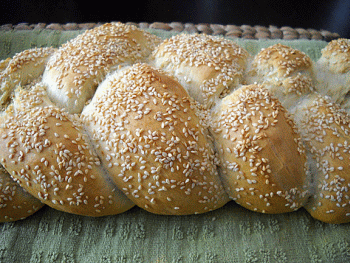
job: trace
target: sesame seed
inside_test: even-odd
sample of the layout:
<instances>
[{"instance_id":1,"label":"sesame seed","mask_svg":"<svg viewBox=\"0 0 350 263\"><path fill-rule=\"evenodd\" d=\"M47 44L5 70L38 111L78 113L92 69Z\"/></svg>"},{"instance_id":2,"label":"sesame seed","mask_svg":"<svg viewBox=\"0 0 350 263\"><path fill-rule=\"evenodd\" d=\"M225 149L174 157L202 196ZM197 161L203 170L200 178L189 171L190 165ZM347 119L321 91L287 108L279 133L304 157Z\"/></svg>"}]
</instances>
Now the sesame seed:
<instances>
[{"instance_id":1,"label":"sesame seed","mask_svg":"<svg viewBox=\"0 0 350 263\"><path fill-rule=\"evenodd\" d=\"M91 110L82 112L82 117L89 133L98 146L97 153L102 156L102 150L104 158L100 158L111 173L117 175L113 178L126 195L129 191L132 201L151 211L159 211L169 213L163 206L165 202L155 202L160 198L167 202L177 200L176 207L186 207L178 196L182 194L186 196L204 201L196 210L196 212L215 207L226 202L225 194L222 184L218 181L214 152L209 143L206 131L199 118L199 108L180 84L175 82L165 74L145 64L136 64L123 71L111 75L108 84L109 88L98 96L93 98L89 106ZM127 182L132 182L135 190L130 191ZM190 211L185 208L177 212L186 214ZM130 173L136 174L136 178L130 177ZM219 189L219 196L214 189ZM116 127L113 123L121 124ZM113 124L114 129L108 128ZM108 163L119 164L112 166ZM206 193L201 196L198 192ZM147 130L146 126L153 128ZM147 207L143 204L147 201ZM107 161L105 156L109 156ZM193 182L192 178L197 178ZM207 199L202 198L207 195ZM133 191L138 190L137 194Z\"/></svg>"}]
</instances>

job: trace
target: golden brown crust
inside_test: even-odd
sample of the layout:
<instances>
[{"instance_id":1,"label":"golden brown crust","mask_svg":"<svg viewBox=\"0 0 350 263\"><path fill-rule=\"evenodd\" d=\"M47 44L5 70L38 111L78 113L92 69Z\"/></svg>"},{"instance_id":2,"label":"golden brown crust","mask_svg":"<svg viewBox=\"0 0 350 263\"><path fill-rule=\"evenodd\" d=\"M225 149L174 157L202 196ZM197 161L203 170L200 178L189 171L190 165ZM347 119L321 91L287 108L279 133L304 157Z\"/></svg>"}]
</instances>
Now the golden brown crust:
<instances>
[{"instance_id":1,"label":"golden brown crust","mask_svg":"<svg viewBox=\"0 0 350 263\"><path fill-rule=\"evenodd\" d=\"M321 50L322 55L320 59L321 62L326 63L330 70L334 73L345 73L349 71L350 67L350 40L348 39L341 38L332 41L326 45L328 46Z\"/></svg>"},{"instance_id":2,"label":"golden brown crust","mask_svg":"<svg viewBox=\"0 0 350 263\"><path fill-rule=\"evenodd\" d=\"M2 124L0 130L2 138L0 145L1 150L0 159L5 168L17 182L31 194L47 205L59 210L82 215L97 216L116 214L126 211L132 207L133 203L122 194L105 175L98 158L89 144L88 138L82 131L82 125L74 117L55 107L48 106L33 108L19 112L14 115L7 114L7 118Z\"/></svg>"},{"instance_id":3,"label":"golden brown crust","mask_svg":"<svg viewBox=\"0 0 350 263\"><path fill-rule=\"evenodd\" d=\"M72 113L80 113L82 110L87 100L91 98L99 82L105 77L107 73L121 65L133 64L146 58L160 41L159 38L146 32L142 31L134 26L120 23L108 23L96 28L89 30L61 46L48 63L43 78L44 83L48 85L48 93L51 99L59 106L66 109Z\"/></svg>"},{"instance_id":4,"label":"golden brown crust","mask_svg":"<svg viewBox=\"0 0 350 263\"><path fill-rule=\"evenodd\" d=\"M266 89L278 99L287 110L292 111L302 97L315 91L313 64L310 58L304 53L285 45L277 44L261 50L255 57L247 75L247 81L249 84L256 83L263 84Z\"/></svg>"},{"instance_id":5,"label":"golden brown crust","mask_svg":"<svg viewBox=\"0 0 350 263\"><path fill-rule=\"evenodd\" d=\"M33 214L45 205L36 198L27 193L22 187L13 180L5 169L1 165L0 170L0 223L5 222L14 221L18 220L23 219Z\"/></svg>"},{"instance_id":6,"label":"golden brown crust","mask_svg":"<svg viewBox=\"0 0 350 263\"><path fill-rule=\"evenodd\" d=\"M35 48L23 51L17 54L11 59L5 62L6 67L0 74L0 107L3 108L10 98L13 91L18 84L23 86L35 81L40 78L45 68L46 63L51 55L55 52L56 49L49 47L46 48Z\"/></svg>"},{"instance_id":7,"label":"golden brown crust","mask_svg":"<svg viewBox=\"0 0 350 263\"><path fill-rule=\"evenodd\" d=\"M45 65L48 59L56 49L48 47L50 48L36 48L24 51L17 54L12 58L9 58L1 62L0 82L1 84L1 108L4 109L10 101L12 93L17 85L26 85L39 79L44 70ZM14 181L5 169L1 165L0 174L0 222L14 221L25 218L39 210L44 204L23 189L19 184Z\"/></svg>"},{"instance_id":8,"label":"golden brown crust","mask_svg":"<svg viewBox=\"0 0 350 263\"><path fill-rule=\"evenodd\" d=\"M151 213L181 215L208 212L222 206L229 200L219 179L215 164L215 155L208 139L206 130L202 126L195 103L180 84L162 72L144 64L136 64L112 77L101 86L97 92L98 96L94 97L90 105L85 108L82 114L92 138L97 146L97 150L102 161L118 186L135 204Z\"/></svg>"},{"instance_id":9,"label":"golden brown crust","mask_svg":"<svg viewBox=\"0 0 350 263\"><path fill-rule=\"evenodd\" d=\"M315 85L313 79L303 74L299 73L296 75L280 79L274 83L268 82L263 82L263 87L265 88L275 97L281 102L282 106L292 113L294 112L295 108L302 99L307 95L315 92Z\"/></svg>"},{"instance_id":10,"label":"golden brown crust","mask_svg":"<svg viewBox=\"0 0 350 263\"><path fill-rule=\"evenodd\" d=\"M20 87L16 88L14 92L12 104L9 106L13 106L12 108L17 112L22 112L32 108L38 107L51 106L55 106L52 102L48 97L46 90L46 86L41 83L37 83L28 89Z\"/></svg>"},{"instance_id":11,"label":"golden brown crust","mask_svg":"<svg viewBox=\"0 0 350 263\"><path fill-rule=\"evenodd\" d=\"M306 173L306 157L303 145L294 123L280 103L269 94L267 90L258 85L251 85L242 87L223 99L221 103L213 109L213 132L218 154L221 161L222 177L225 187L231 198L241 205L251 210L266 213L281 213L294 211L303 206L308 196L308 183Z\"/></svg>"},{"instance_id":12,"label":"golden brown crust","mask_svg":"<svg viewBox=\"0 0 350 263\"><path fill-rule=\"evenodd\" d=\"M201 34L181 34L173 37L162 42L155 51L152 56L155 67L161 68L177 77L180 82L193 98L202 104L211 107L213 104L225 90L229 90L237 87L243 80L243 72L247 64L248 52L232 41L219 37Z\"/></svg>"},{"instance_id":13,"label":"golden brown crust","mask_svg":"<svg viewBox=\"0 0 350 263\"><path fill-rule=\"evenodd\" d=\"M279 78L283 77L284 78L290 76L294 73L306 70L310 70L312 66L312 61L305 53L282 44L277 44L261 50L258 54L254 59L253 63L253 67L262 75L266 78L272 79L276 77Z\"/></svg>"},{"instance_id":14,"label":"golden brown crust","mask_svg":"<svg viewBox=\"0 0 350 263\"><path fill-rule=\"evenodd\" d=\"M277 44L262 50L254 58L232 41L221 37L201 34L182 34L163 40L133 26L116 23L109 23L87 31L56 50L51 48L34 49L22 52L11 59L0 61L0 103L3 110L0 114L0 161L11 174L0 172L0 222L21 219L33 213L45 203L59 210L89 216L99 216L121 213L136 205L153 213L179 215L201 213L217 209L229 201L229 197L250 210L267 213L279 213L290 212L304 206L315 219L330 223L350 223L348 186L350 188L349 167L349 143L350 117L327 97L322 97L316 91L329 96L343 107L349 107L349 40L341 39L330 42L323 51L319 61L314 62L304 53L282 44ZM310 194L310 202L304 205Z\"/></svg>"},{"instance_id":15,"label":"golden brown crust","mask_svg":"<svg viewBox=\"0 0 350 263\"><path fill-rule=\"evenodd\" d=\"M324 222L336 224L350 222L350 197L348 191L350 180L349 170L350 166L350 117L328 98L320 96L314 96L298 109L297 113L300 119L300 124L303 140L306 142L315 162L315 166L312 171L314 188L312 197L310 201L305 207L310 214L315 218Z\"/></svg>"},{"instance_id":16,"label":"golden brown crust","mask_svg":"<svg viewBox=\"0 0 350 263\"><path fill-rule=\"evenodd\" d=\"M290 94L294 94L300 97L308 94L315 91L313 81L311 78L300 73L299 72L296 76L290 77L287 78L282 81L282 92L287 95Z\"/></svg>"}]
</instances>

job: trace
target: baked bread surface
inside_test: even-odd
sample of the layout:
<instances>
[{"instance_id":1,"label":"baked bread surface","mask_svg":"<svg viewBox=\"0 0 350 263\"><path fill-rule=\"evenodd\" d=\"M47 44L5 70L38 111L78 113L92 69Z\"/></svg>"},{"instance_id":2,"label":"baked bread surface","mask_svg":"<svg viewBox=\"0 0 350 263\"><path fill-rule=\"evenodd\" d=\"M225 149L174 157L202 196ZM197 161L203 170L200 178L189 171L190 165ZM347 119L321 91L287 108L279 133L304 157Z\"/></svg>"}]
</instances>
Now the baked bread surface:
<instances>
[{"instance_id":1,"label":"baked bread surface","mask_svg":"<svg viewBox=\"0 0 350 263\"><path fill-rule=\"evenodd\" d=\"M291 212L303 207L316 219L329 223L350 223L348 188L349 155L347 150L349 141L348 93L349 41L344 39L334 40L323 50L320 60L314 62L304 53L286 45L278 44L261 50L257 55L252 55L230 39L202 34L180 34L164 40L134 26L120 23L108 23L87 31L57 49L43 48L24 51L12 58L1 62L1 86L0 161L5 170L0 176L0 222L22 219L33 213L45 204L62 211L89 216L111 215L121 213L136 205L152 213L168 215L184 215L208 212L221 207L231 200L253 211L272 214Z\"/></svg>"},{"instance_id":2,"label":"baked bread surface","mask_svg":"<svg viewBox=\"0 0 350 263\"><path fill-rule=\"evenodd\" d=\"M294 122L278 100L271 96L269 92L260 85L252 85L244 86L222 99L221 103L213 110L212 125L216 145L222 171L222 179L231 198L241 205L251 210L266 213L280 213L294 211L303 206L307 200L309 183L306 171L306 156L304 147Z\"/></svg>"}]
</instances>

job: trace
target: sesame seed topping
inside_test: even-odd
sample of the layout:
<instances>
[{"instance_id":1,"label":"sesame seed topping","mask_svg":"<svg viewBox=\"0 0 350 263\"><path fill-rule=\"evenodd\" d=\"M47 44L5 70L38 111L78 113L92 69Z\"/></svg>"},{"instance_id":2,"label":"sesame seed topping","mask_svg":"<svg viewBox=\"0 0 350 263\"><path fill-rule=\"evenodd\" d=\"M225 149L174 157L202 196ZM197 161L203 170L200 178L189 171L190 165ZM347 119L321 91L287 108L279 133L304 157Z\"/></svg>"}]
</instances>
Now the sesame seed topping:
<instances>
[{"instance_id":1,"label":"sesame seed topping","mask_svg":"<svg viewBox=\"0 0 350 263\"><path fill-rule=\"evenodd\" d=\"M255 58L253 62L253 68L263 71L266 71L271 79L272 74L274 74L278 77L287 77L291 76L295 72L302 70L306 70L311 68L312 62L311 60L305 53L282 44L277 44L261 50Z\"/></svg>"},{"instance_id":2,"label":"sesame seed topping","mask_svg":"<svg viewBox=\"0 0 350 263\"><path fill-rule=\"evenodd\" d=\"M112 196L121 202L126 202L121 193L115 191L113 185L108 185L103 178L97 179L92 173L104 174L98 158L90 147L88 138L83 132L83 126L77 117L69 114L64 111L52 106L32 108L18 112L14 115L9 115L1 127L0 132L8 134L7 138L0 142L3 146L9 144L1 154L3 159L12 158L17 158L18 162L14 163L5 162L5 168L12 171L12 176L31 194L38 197L41 201L57 209L74 213L94 215L88 208L95 205L91 197L97 194L98 200L104 199L105 194ZM105 210L107 214L117 212L119 208L105 205L99 207L100 212L94 211L100 214ZM131 202L127 201L124 207L120 207L123 212L132 206ZM7 156L9 151L13 151L11 156ZM65 207L66 202L71 208ZM86 207L79 208L83 203ZM57 137L52 134L61 135ZM94 184L93 188L88 186ZM22 151L25 146L26 151ZM92 178L96 178L92 183Z\"/></svg>"},{"instance_id":3,"label":"sesame seed topping","mask_svg":"<svg viewBox=\"0 0 350 263\"><path fill-rule=\"evenodd\" d=\"M207 139L207 132L202 124L201 116L197 105L188 95L181 85L162 71L153 68L146 64L137 64L120 72L116 73L97 90L97 94L81 114L95 144L99 144L98 153L111 174L118 175L113 178L117 185L138 205L150 211L158 213L173 213L166 203L172 202L178 214L194 213L187 204L192 198L196 205L196 212L210 210L220 206L227 202L226 195L218 176L215 163L215 154ZM186 121L191 115L191 122ZM189 196L186 201L182 196ZM199 192L207 193L199 196Z\"/></svg>"},{"instance_id":4,"label":"sesame seed topping","mask_svg":"<svg viewBox=\"0 0 350 263\"><path fill-rule=\"evenodd\" d=\"M211 128L214 134L216 149L229 148L225 151L218 151L221 167L225 171L222 175L228 189L229 196L240 204L252 210L268 213L276 211L292 211L302 206L306 200L306 192L303 188L306 181L306 171L305 167L306 161L305 149L300 142L300 135L296 131L296 126L279 101L269 94L267 90L257 84L242 87L224 98L221 103L213 109ZM278 170L278 178L283 172L285 181L277 179L274 174ZM288 152L295 151L291 156L283 150L288 148ZM295 181L294 177L304 174L299 180ZM283 165L277 160L281 158L285 160ZM287 143L286 137L297 139L292 139ZM300 166L296 168L294 162L298 162ZM287 167L289 163L293 163L293 167ZM258 130L250 129L257 126ZM280 180L277 185L274 180ZM271 125L276 122L280 125ZM255 199L256 194L260 199ZM294 185L289 182L293 180Z\"/></svg>"},{"instance_id":5,"label":"sesame seed topping","mask_svg":"<svg viewBox=\"0 0 350 263\"><path fill-rule=\"evenodd\" d=\"M26 217L34 213L44 205L40 201L24 191L20 185L16 181L12 179L9 173L0 164L0 222L5 222L18 220Z\"/></svg>"},{"instance_id":6,"label":"sesame seed topping","mask_svg":"<svg viewBox=\"0 0 350 263\"><path fill-rule=\"evenodd\" d=\"M24 51L0 64L0 105L2 112L0 130L0 222L17 220L33 213L45 204L63 211L92 216L100 216L124 212L135 204L151 212L161 214L197 214L220 208L230 199L253 211L264 213L277 213L294 211L304 206L312 216L326 222L349 222L350 210L350 180L348 174L350 154L349 137L350 122L349 115L328 97L319 96L316 91L329 96L348 110L348 73L350 66L350 40L338 39L331 42L322 50L322 57L314 64L306 54L287 45L277 44L262 50L254 57L230 39L202 34L180 34L163 40L134 26L120 23L109 23L87 31L57 48L37 48ZM30 68L31 74L24 74Z\"/></svg>"},{"instance_id":7,"label":"sesame seed topping","mask_svg":"<svg viewBox=\"0 0 350 263\"><path fill-rule=\"evenodd\" d=\"M115 70L122 64L132 64L142 60L149 55L155 46L160 42L160 38L139 29L132 25L127 25L120 23L108 23L101 26L88 30L82 34L62 45L49 61L46 68L43 78L44 83L48 85L49 96L58 106L66 108L69 112L76 113L80 113L87 100L91 98L99 82L105 77L108 72Z\"/></svg>"},{"instance_id":8,"label":"sesame seed topping","mask_svg":"<svg viewBox=\"0 0 350 263\"><path fill-rule=\"evenodd\" d=\"M204 105L211 106L216 98L234 88L241 82L244 68L245 70L248 52L232 41L221 37L202 34L179 34L163 41L154 52L152 55L154 60L155 66L163 69L177 76L180 82L193 98Z\"/></svg>"},{"instance_id":9,"label":"sesame seed topping","mask_svg":"<svg viewBox=\"0 0 350 263\"><path fill-rule=\"evenodd\" d=\"M338 105L333 103L330 98L317 95L307 101L305 105L301 106L297 113L300 117L301 134L310 151L314 157L315 163L314 168L310 171L313 173L315 182L315 194L306 207L309 212L317 218L325 214L339 213L339 220L346 220L344 215L350 210L348 200L350 196L348 193L350 179L347 172L348 166L343 160L350 160L350 149L348 143L348 139L350 128L350 118ZM331 220L332 216L324 218L324 220Z\"/></svg>"},{"instance_id":10,"label":"sesame seed topping","mask_svg":"<svg viewBox=\"0 0 350 263\"><path fill-rule=\"evenodd\" d=\"M39 81L44 70L46 63L49 58L56 50L55 48L47 47L43 48L36 48L25 50L15 55L9 62L5 70L0 73L0 106L2 110L7 107L12 98L11 99L11 95L14 89L19 85L23 86L30 85ZM26 73L30 70L30 74Z\"/></svg>"},{"instance_id":11,"label":"sesame seed topping","mask_svg":"<svg viewBox=\"0 0 350 263\"><path fill-rule=\"evenodd\" d=\"M341 38L332 41L326 45L328 46L321 50L322 56L320 59L321 64L322 63L326 63L331 71L335 73L345 73L349 71L350 67L350 40L348 39Z\"/></svg>"}]
</instances>

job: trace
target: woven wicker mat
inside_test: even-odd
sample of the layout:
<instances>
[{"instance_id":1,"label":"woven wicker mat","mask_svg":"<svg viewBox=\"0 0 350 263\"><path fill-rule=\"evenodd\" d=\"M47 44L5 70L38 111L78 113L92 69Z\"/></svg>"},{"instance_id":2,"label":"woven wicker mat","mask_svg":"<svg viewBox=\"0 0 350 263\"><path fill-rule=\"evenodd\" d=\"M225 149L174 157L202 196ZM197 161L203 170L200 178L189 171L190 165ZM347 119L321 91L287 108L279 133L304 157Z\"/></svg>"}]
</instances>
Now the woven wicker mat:
<instances>
[{"instance_id":1,"label":"woven wicker mat","mask_svg":"<svg viewBox=\"0 0 350 263\"><path fill-rule=\"evenodd\" d=\"M282 27L278 27L271 25L269 27L244 25L239 26L235 25L205 24L198 24L174 22L169 23L157 22L149 23L143 22L139 23L127 22L127 24L133 24L144 29L150 28L176 32L180 32L184 31L192 33L198 32L199 33L204 33L212 35L221 35L246 39L283 39L287 40L300 39L310 39L330 41L339 38L339 34L330 32L325 30L321 30L298 28L294 28L286 26ZM16 25L8 24L0 26L0 30L24 30L41 29L64 30L76 30L89 29L100 25L103 23L71 23L63 24L53 23L49 24L43 23L33 24L25 23L21 23Z\"/></svg>"}]
</instances>

